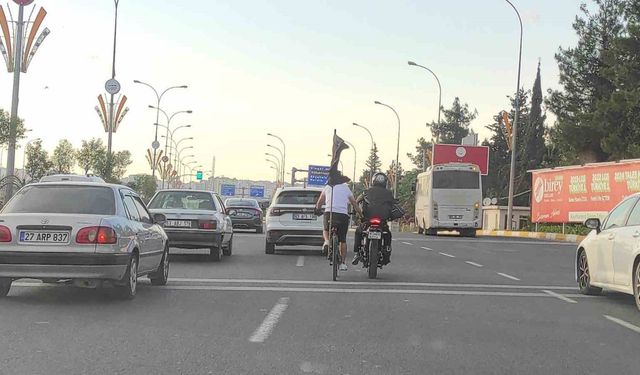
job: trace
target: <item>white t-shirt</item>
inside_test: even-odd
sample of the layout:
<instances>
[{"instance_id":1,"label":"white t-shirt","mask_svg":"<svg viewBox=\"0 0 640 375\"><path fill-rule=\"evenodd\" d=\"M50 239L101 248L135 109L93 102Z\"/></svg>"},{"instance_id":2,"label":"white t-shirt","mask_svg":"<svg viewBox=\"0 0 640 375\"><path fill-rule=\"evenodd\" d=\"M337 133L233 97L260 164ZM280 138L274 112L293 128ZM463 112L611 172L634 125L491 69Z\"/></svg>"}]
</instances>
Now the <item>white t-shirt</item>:
<instances>
[{"instance_id":1,"label":"white t-shirt","mask_svg":"<svg viewBox=\"0 0 640 375\"><path fill-rule=\"evenodd\" d=\"M331 210L332 200L332 188L328 185L324 188L325 200L325 212L332 212L337 213L348 214L349 198L353 198L353 194L346 183L342 183L344 184L335 185L333 189L333 210Z\"/></svg>"}]
</instances>

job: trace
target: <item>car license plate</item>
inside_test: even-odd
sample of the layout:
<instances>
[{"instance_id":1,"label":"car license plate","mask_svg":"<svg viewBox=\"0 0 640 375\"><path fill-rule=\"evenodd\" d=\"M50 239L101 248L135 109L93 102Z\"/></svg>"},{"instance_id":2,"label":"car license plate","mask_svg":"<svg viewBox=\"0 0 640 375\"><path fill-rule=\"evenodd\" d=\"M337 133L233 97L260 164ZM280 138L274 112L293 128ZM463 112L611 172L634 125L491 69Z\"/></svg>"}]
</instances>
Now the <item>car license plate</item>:
<instances>
[{"instance_id":1,"label":"car license plate","mask_svg":"<svg viewBox=\"0 0 640 375\"><path fill-rule=\"evenodd\" d=\"M293 219L296 220L313 220L317 217L313 214L308 214L304 213L306 214L293 214Z\"/></svg>"},{"instance_id":2,"label":"car license plate","mask_svg":"<svg viewBox=\"0 0 640 375\"><path fill-rule=\"evenodd\" d=\"M40 243L47 244L45 243L56 244L68 244L70 236L69 232L65 231L64 232L54 231L19 231L19 242L24 243Z\"/></svg>"},{"instance_id":3,"label":"car license plate","mask_svg":"<svg viewBox=\"0 0 640 375\"><path fill-rule=\"evenodd\" d=\"M185 228L191 228L191 221L187 220L167 220L166 225L166 226L170 227Z\"/></svg>"},{"instance_id":4,"label":"car license plate","mask_svg":"<svg viewBox=\"0 0 640 375\"><path fill-rule=\"evenodd\" d=\"M238 212L237 217L242 218L249 218L253 215L246 213L239 213Z\"/></svg>"},{"instance_id":5,"label":"car license plate","mask_svg":"<svg viewBox=\"0 0 640 375\"><path fill-rule=\"evenodd\" d=\"M371 239L381 239L382 236L382 232L372 231L368 233L368 238Z\"/></svg>"},{"instance_id":6,"label":"car license plate","mask_svg":"<svg viewBox=\"0 0 640 375\"><path fill-rule=\"evenodd\" d=\"M459 220L463 218L463 215L449 215L449 218L455 220Z\"/></svg>"}]
</instances>

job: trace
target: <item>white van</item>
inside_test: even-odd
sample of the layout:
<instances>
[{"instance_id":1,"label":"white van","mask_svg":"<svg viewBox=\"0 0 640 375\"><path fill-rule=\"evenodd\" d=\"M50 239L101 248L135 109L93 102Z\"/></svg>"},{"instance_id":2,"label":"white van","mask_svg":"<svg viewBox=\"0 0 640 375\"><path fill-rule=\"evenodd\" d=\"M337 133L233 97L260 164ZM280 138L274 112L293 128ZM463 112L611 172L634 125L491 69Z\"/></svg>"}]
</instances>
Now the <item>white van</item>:
<instances>
[{"instance_id":1,"label":"white van","mask_svg":"<svg viewBox=\"0 0 640 375\"><path fill-rule=\"evenodd\" d=\"M424 172L418 175L415 190L415 220L420 234L425 233L431 235L436 235L438 230L454 230L459 232L461 236L475 237L476 230L482 228L481 202L482 196L481 174L478 166L472 164L458 163L450 163L430 167Z\"/></svg>"}]
</instances>

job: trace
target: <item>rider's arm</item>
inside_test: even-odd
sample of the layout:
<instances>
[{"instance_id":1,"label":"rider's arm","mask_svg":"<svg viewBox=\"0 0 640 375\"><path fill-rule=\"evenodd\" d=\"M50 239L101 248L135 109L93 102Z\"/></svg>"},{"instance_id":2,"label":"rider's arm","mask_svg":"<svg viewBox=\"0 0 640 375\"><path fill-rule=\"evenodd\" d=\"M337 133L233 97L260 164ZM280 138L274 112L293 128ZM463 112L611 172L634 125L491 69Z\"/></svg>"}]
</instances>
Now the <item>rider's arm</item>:
<instances>
[{"instance_id":1,"label":"rider's arm","mask_svg":"<svg viewBox=\"0 0 640 375\"><path fill-rule=\"evenodd\" d=\"M355 199L352 194L350 197L349 195L349 201L351 204L353 206L360 216L364 216L363 212L360 206Z\"/></svg>"},{"instance_id":2,"label":"rider's arm","mask_svg":"<svg viewBox=\"0 0 640 375\"><path fill-rule=\"evenodd\" d=\"M316 210L320 210L323 204L325 204L326 199L324 191L320 194L320 195L317 202L316 203Z\"/></svg>"}]
</instances>

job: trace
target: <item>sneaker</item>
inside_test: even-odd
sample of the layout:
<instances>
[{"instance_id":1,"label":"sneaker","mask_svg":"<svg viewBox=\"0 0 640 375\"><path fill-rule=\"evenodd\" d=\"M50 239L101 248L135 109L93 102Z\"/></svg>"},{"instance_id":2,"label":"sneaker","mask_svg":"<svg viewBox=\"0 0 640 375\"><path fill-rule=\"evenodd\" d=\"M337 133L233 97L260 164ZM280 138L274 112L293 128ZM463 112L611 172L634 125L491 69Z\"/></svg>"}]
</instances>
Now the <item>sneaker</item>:
<instances>
[{"instance_id":1,"label":"sneaker","mask_svg":"<svg viewBox=\"0 0 640 375\"><path fill-rule=\"evenodd\" d=\"M356 254L353 259L352 261L352 265L358 265L359 261L360 263L361 258L359 254Z\"/></svg>"},{"instance_id":2,"label":"sneaker","mask_svg":"<svg viewBox=\"0 0 640 375\"><path fill-rule=\"evenodd\" d=\"M343 263L339 266L339 270L342 271L347 271L348 269L347 265L344 263Z\"/></svg>"}]
</instances>

